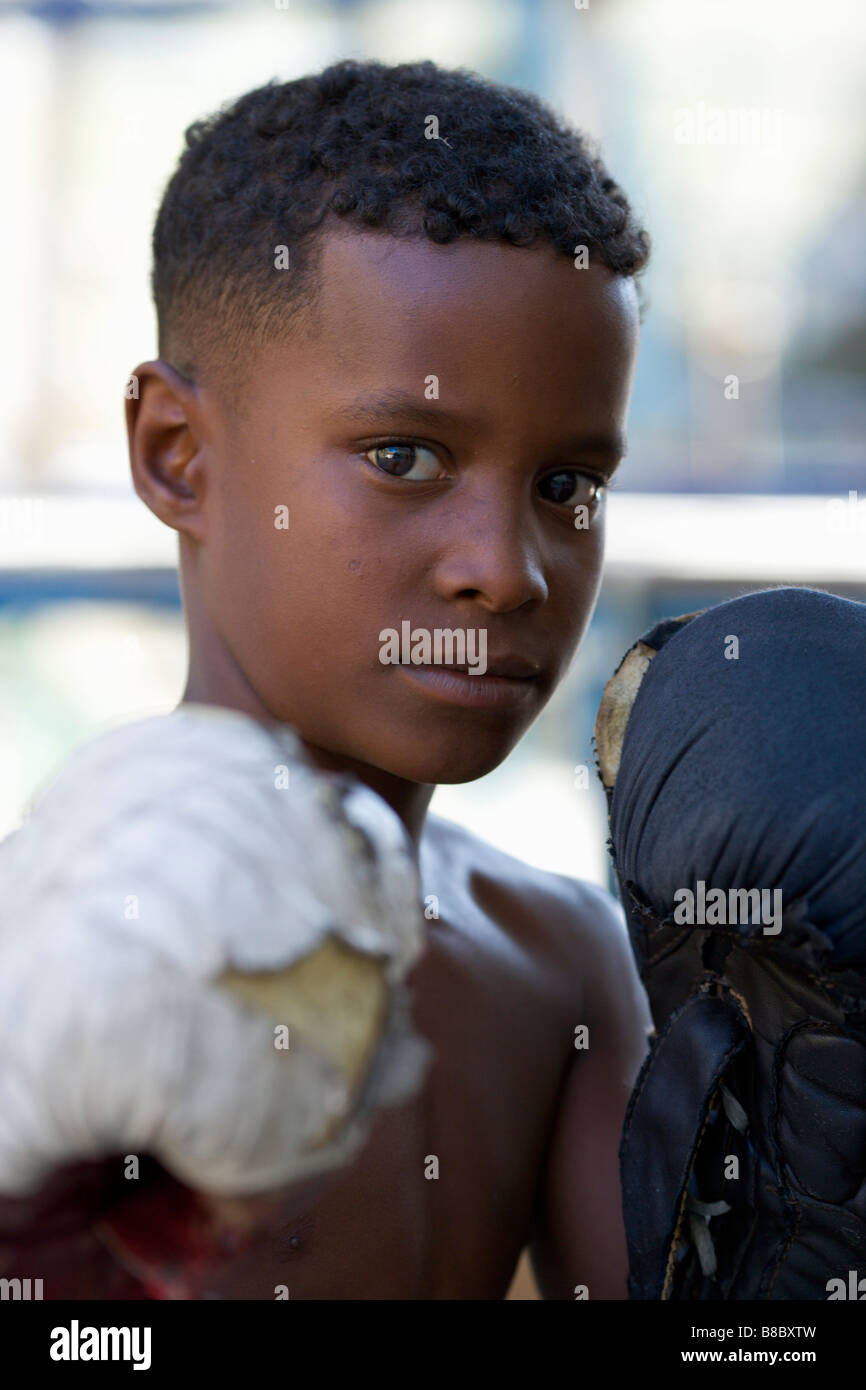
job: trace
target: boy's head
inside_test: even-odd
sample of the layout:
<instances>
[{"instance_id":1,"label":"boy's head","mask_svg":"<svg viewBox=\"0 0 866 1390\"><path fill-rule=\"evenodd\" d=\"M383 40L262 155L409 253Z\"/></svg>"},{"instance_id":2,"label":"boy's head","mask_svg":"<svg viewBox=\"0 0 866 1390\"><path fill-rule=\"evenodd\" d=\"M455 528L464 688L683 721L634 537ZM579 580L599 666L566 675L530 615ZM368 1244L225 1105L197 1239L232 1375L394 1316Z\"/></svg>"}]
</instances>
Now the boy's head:
<instances>
[{"instance_id":1,"label":"boy's head","mask_svg":"<svg viewBox=\"0 0 866 1390\"><path fill-rule=\"evenodd\" d=\"M187 131L187 147L165 194L154 229L154 283L160 359L137 367L139 397L126 403L135 490L159 517L180 532L182 582L190 636L190 673L185 697L229 704L291 722L309 744L343 763L422 783L467 781L489 771L507 755L561 679L589 621L600 582L604 484L621 457L640 317L634 278L648 260L649 238L634 223L626 199L587 144L530 95L426 62L396 66L342 61L315 77L260 88ZM470 633L468 653L486 650L487 674L446 676L440 663L467 662L456 637L436 654L435 633ZM386 664L382 633L406 622L416 663Z\"/></svg>"}]
</instances>

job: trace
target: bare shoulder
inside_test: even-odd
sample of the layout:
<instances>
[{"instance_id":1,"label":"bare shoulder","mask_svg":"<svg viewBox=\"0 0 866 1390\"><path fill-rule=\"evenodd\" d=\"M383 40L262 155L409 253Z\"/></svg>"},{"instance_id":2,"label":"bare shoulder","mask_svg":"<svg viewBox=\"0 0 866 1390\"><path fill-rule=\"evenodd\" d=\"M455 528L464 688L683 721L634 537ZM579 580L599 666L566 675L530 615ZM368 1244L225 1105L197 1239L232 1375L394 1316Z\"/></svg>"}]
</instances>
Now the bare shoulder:
<instances>
[{"instance_id":1,"label":"bare shoulder","mask_svg":"<svg viewBox=\"0 0 866 1390\"><path fill-rule=\"evenodd\" d=\"M600 1000L612 986L631 988L637 980L624 916L618 902L605 890L592 883L536 868L497 848L458 825L436 816L429 816L422 846L422 874L425 892L436 893L437 882L455 891L527 952L543 955L573 979L579 979Z\"/></svg>"}]
</instances>

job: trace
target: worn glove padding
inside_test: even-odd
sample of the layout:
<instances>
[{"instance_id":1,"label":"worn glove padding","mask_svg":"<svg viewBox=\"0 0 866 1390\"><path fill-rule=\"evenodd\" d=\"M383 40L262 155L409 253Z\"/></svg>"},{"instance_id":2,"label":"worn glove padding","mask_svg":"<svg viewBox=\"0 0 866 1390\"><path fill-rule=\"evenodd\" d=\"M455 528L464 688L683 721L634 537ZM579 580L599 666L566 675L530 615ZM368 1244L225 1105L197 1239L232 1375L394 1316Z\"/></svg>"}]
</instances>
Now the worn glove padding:
<instances>
[{"instance_id":1,"label":"worn glove padding","mask_svg":"<svg viewBox=\"0 0 866 1390\"><path fill-rule=\"evenodd\" d=\"M406 1099L422 1084L430 1049L412 1030L405 978L423 948L420 890L403 826L381 799L364 787L313 769L292 729L214 707L189 706L103 734L71 757L22 825L0 848L0 1194L31 1193L57 1165L115 1154L151 1153L176 1177L201 1191L251 1193L300 1180L341 1164L361 1147L376 1107Z\"/></svg>"}]
</instances>

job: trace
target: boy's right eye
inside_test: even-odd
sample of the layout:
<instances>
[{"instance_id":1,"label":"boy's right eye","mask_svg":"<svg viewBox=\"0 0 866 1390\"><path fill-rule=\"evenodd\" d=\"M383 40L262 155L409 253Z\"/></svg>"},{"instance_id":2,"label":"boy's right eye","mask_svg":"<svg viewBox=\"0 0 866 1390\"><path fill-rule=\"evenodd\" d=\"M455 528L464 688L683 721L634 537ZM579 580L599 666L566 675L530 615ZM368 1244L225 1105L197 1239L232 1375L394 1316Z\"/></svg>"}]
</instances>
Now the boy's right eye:
<instances>
[{"instance_id":1,"label":"boy's right eye","mask_svg":"<svg viewBox=\"0 0 866 1390\"><path fill-rule=\"evenodd\" d=\"M376 445L365 451L365 456L373 465L391 476L403 478L407 478L412 481L429 481L442 476L441 464L433 451L424 446L407 441L393 441ZM427 455L419 459L418 455Z\"/></svg>"}]
</instances>

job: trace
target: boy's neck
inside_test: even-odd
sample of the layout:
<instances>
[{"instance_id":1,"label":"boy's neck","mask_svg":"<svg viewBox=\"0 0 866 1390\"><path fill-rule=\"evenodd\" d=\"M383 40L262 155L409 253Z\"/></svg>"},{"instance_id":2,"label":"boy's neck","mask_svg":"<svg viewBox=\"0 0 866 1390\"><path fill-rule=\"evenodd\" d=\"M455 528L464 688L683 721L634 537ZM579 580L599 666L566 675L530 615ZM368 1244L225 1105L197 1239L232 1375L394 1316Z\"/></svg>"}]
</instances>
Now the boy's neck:
<instances>
[{"instance_id":1,"label":"boy's neck","mask_svg":"<svg viewBox=\"0 0 866 1390\"><path fill-rule=\"evenodd\" d=\"M402 821L412 842L417 857L422 833L434 786L407 781L383 770L316 746L301 736L301 741L312 762L325 771L346 772L379 794ZM273 722L275 717L241 675L237 673L238 679L212 683L191 668L179 705L197 703L237 710L263 722Z\"/></svg>"},{"instance_id":2,"label":"boy's neck","mask_svg":"<svg viewBox=\"0 0 866 1390\"><path fill-rule=\"evenodd\" d=\"M412 842L417 860L418 850L431 798L435 789L433 785L411 782L393 775L382 769L322 749L302 738L305 748L316 765L326 771L347 772L381 796L402 821Z\"/></svg>"}]
</instances>

